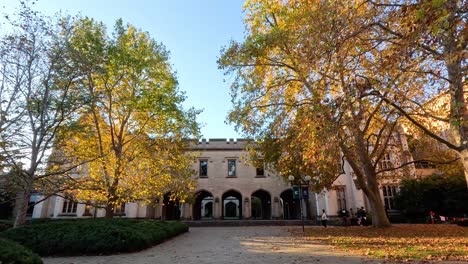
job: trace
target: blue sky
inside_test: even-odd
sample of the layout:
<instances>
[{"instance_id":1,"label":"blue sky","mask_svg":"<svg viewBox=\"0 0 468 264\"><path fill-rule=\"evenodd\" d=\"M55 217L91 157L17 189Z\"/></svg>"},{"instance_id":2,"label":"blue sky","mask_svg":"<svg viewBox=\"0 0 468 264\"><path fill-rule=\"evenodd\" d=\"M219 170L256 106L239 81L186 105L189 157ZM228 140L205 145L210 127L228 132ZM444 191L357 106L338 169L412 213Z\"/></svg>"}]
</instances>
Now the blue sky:
<instances>
[{"instance_id":1,"label":"blue sky","mask_svg":"<svg viewBox=\"0 0 468 264\"><path fill-rule=\"evenodd\" d=\"M232 126L224 124L228 112L231 108L229 82L233 78L225 75L217 68L216 61L220 54L221 47L228 44L231 39L241 40L244 32L242 7L244 0L98 0L39 0L35 5L36 9L45 14L51 15L61 10L67 14L74 15L79 13L103 22L111 29L116 19L120 18L149 33L156 40L163 43L171 53L170 61L178 77L180 89L186 92L187 99L183 107L193 107L204 110L197 120L203 124L201 130L204 138L235 138L239 137ZM18 5L19 0L0 0L0 7L1 13L10 12ZM226 78L227 82L222 81Z\"/></svg>"}]
</instances>

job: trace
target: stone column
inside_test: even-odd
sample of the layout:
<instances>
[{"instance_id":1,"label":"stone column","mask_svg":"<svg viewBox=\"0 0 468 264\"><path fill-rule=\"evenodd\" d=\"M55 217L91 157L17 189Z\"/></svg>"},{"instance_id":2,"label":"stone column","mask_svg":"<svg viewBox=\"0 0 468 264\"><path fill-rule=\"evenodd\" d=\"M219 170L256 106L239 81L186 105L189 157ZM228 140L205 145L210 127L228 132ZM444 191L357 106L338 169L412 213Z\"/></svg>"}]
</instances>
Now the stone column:
<instances>
[{"instance_id":1,"label":"stone column","mask_svg":"<svg viewBox=\"0 0 468 264\"><path fill-rule=\"evenodd\" d=\"M184 220L186 217L186 205L185 203L181 203L177 206L179 206L180 214L180 220Z\"/></svg>"},{"instance_id":2,"label":"stone column","mask_svg":"<svg viewBox=\"0 0 468 264\"><path fill-rule=\"evenodd\" d=\"M184 204L186 205L185 208L186 206L185 219L188 220L193 220L193 204L188 203Z\"/></svg>"},{"instance_id":3,"label":"stone column","mask_svg":"<svg viewBox=\"0 0 468 264\"><path fill-rule=\"evenodd\" d=\"M160 200L159 202L155 204L154 209L154 218L157 219L158 219L162 220L162 203Z\"/></svg>"},{"instance_id":4,"label":"stone column","mask_svg":"<svg viewBox=\"0 0 468 264\"><path fill-rule=\"evenodd\" d=\"M153 205L152 204L148 204L146 207L146 213L145 217L150 219L155 218L155 209Z\"/></svg>"},{"instance_id":5,"label":"stone column","mask_svg":"<svg viewBox=\"0 0 468 264\"><path fill-rule=\"evenodd\" d=\"M317 193L314 193L315 202L316 212L316 220L318 220L321 214L320 208L319 207L319 203L318 199L319 197Z\"/></svg>"},{"instance_id":6,"label":"stone column","mask_svg":"<svg viewBox=\"0 0 468 264\"><path fill-rule=\"evenodd\" d=\"M280 208L280 204L278 196L273 198L272 213L272 219L274 220L276 220L280 219L281 215Z\"/></svg>"},{"instance_id":7,"label":"stone column","mask_svg":"<svg viewBox=\"0 0 468 264\"><path fill-rule=\"evenodd\" d=\"M327 215L329 215L329 211L328 198L328 190L326 189L324 189L324 199L325 205L324 207L326 208L324 208L326 212Z\"/></svg>"},{"instance_id":8,"label":"stone column","mask_svg":"<svg viewBox=\"0 0 468 264\"><path fill-rule=\"evenodd\" d=\"M47 199L49 200L48 205L46 216L47 218L51 218L55 217L55 210L57 201L57 197L55 196L51 196L51 197Z\"/></svg>"},{"instance_id":9,"label":"stone column","mask_svg":"<svg viewBox=\"0 0 468 264\"><path fill-rule=\"evenodd\" d=\"M215 197L214 200L214 208L213 212L215 220L216 219L221 219L222 217L222 209L223 211L222 199L218 198L220 197Z\"/></svg>"},{"instance_id":10,"label":"stone column","mask_svg":"<svg viewBox=\"0 0 468 264\"><path fill-rule=\"evenodd\" d=\"M250 197L244 197L242 203L242 219L250 219L251 217L251 201Z\"/></svg>"}]
</instances>

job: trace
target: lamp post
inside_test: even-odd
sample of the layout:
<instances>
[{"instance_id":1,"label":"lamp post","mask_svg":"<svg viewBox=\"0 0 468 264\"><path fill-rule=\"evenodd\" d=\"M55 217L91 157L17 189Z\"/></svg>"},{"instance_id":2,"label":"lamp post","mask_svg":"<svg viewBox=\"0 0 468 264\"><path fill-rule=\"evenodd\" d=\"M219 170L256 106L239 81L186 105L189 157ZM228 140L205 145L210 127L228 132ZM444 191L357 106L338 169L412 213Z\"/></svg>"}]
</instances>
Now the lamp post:
<instances>
[{"instance_id":1,"label":"lamp post","mask_svg":"<svg viewBox=\"0 0 468 264\"><path fill-rule=\"evenodd\" d=\"M302 201L304 197L303 196L303 187L305 187L308 193L308 191L309 183L311 179L311 176L308 175L304 177L305 178L300 177L301 181L305 181L307 183L305 184L301 184L294 186L293 183L295 179L295 177L291 175L287 177L289 178L287 179L291 182L291 186L292 186L294 190L294 187L299 187L300 190L299 191L300 209L302 225L302 229L304 233L305 231L304 220L303 207L303 203ZM294 192L293 195L294 197Z\"/></svg>"}]
</instances>

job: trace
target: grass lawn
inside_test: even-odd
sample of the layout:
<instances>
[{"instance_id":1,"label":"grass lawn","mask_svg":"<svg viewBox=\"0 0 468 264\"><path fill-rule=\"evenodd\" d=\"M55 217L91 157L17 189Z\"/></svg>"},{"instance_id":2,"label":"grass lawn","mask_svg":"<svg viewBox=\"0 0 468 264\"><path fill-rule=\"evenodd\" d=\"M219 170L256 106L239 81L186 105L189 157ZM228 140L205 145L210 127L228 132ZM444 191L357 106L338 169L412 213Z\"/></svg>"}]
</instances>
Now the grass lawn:
<instances>
[{"instance_id":1,"label":"grass lawn","mask_svg":"<svg viewBox=\"0 0 468 264\"><path fill-rule=\"evenodd\" d=\"M320 240L330 244L342 250L368 256L393 260L408 260L412 259L417 260L455 260L468 261L468 228L455 225L435 225L422 224L418 225L395 225L390 228L383 229L368 227L341 227L319 228L310 228L306 229L306 233L307 239ZM302 235L302 233L297 233L297 235Z\"/></svg>"}]
</instances>

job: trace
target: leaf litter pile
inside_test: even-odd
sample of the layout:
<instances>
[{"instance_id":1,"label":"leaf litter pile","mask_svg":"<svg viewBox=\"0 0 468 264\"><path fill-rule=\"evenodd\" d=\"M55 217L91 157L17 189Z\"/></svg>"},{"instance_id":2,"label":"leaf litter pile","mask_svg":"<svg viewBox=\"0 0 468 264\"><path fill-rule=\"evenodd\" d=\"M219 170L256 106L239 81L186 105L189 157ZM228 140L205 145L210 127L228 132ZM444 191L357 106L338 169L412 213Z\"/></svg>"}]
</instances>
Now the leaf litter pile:
<instances>
[{"instance_id":1,"label":"leaf litter pile","mask_svg":"<svg viewBox=\"0 0 468 264\"><path fill-rule=\"evenodd\" d=\"M428 260L434 261L443 260L449 260L468 261L468 228L454 225L395 225L389 228L353 227L310 228L306 230L306 239L324 241L340 249L351 253L386 259L395 261ZM299 236L303 233L295 233Z\"/></svg>"}]
</instances>

